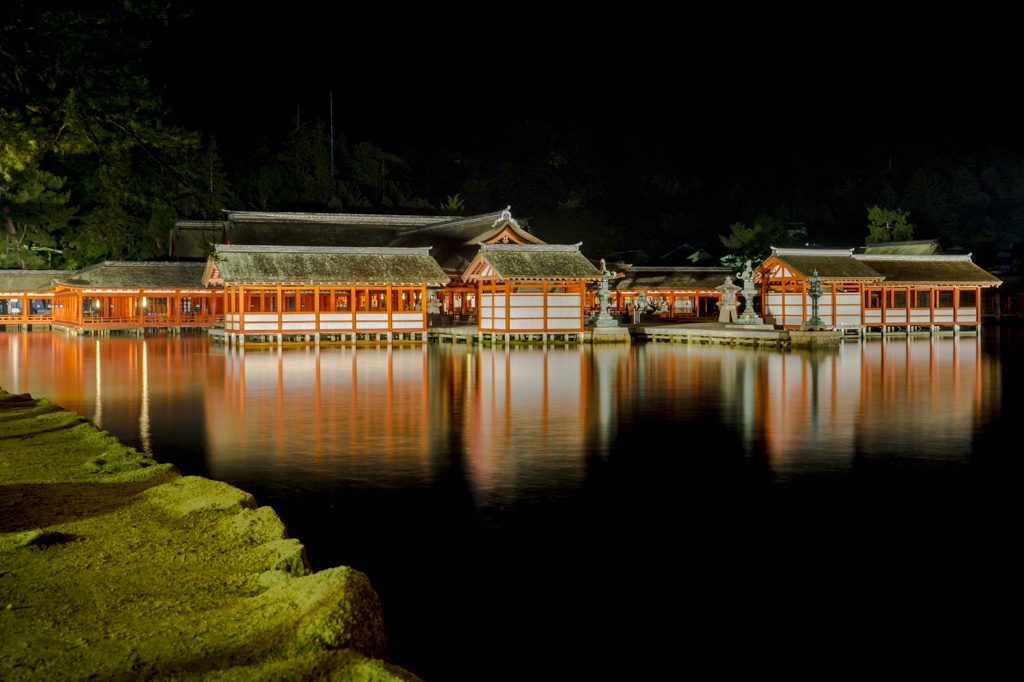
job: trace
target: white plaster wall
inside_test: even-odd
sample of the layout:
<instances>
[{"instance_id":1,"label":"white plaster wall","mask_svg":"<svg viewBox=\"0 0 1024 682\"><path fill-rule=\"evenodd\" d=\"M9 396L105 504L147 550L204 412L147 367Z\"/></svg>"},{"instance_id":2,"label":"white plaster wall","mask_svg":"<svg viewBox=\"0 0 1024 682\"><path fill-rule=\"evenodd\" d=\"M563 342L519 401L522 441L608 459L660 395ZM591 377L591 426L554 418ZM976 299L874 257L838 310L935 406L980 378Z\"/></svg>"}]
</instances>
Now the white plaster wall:
<instances>
[{"instance_id":1,"label":"white plaster wall","mask_svg":"<svg viewBox=\"0 0 1024 682\"><path fill-rule=\"evenodd\" d=\"M512 319L510 330L543 330L543 320L539 319Z\"/></svg>"},{"instance_id":2,"label":"white plaster wall","mask_svg":"<svg viewBox=\"0 0 1024 682\"><path fill-rule=\"evenodd\" d=\"M540 295L511 295L511 306L538 306L543 307L544 296Z\"/></svg>"},{"instance_id":3,"label":"white plaster wall","mask_svg":"<svg viewBox=\"0 0 1024 682\"><path fill-rule=\"evenodd\" d=\"M544 311L543 307L532 307L528 308L512 308L510 312L510 316L512 319L523 318L542 318L544 315Z\"/></svg>"}]
</instances>

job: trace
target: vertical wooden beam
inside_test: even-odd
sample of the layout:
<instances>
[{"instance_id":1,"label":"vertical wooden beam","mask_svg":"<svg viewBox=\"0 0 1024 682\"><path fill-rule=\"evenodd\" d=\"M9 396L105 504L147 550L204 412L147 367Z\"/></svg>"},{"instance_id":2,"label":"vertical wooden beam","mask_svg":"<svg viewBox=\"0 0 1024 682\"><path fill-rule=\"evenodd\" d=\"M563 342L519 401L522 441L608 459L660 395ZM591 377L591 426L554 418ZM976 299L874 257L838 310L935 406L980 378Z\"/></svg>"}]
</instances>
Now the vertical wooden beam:
<instances>
[{"instance_id":1,"label":"vertical wooden beam","mask_svg":"<svg viewBox=\"0 0 1024 682\"><path fill-rule=\"evenodd\" d=\"M784 330L786 327L786 310L787 296L790 283L789 278L784 278L780 280L781 300L781 308L782 326ZM730 282L732 282L732 278L730 276Z\"/></svg>"},{"instance_id":2,"label":"vertical wooden beam","mask_svg":"<svg viewBox=\"0 0 1024 682\"><path fill-rule=\"evenodd\" d=\"M883 327L883 334L887 319L887 299L889 295L889 290L883 287L880 291L881 319Z\"/></svg>"},{"instance_id":3,"label":"vertical wooden beam","mask_svg":"<svg viewBox=\"0 0 1024 682\"><path fill-rule=\"evenodd\" d=\"M283 286L279 285L277 287L277 304L278 326L278 334L283 334L283 310L284 306L283 291Z\"/></svg>"},{"instance_id":4,"label":"vertical wooden beam","mask_svg":"<svg viewBox=\"0 0 1024 682\"><path fill-rule=\"evenodd\" d=\"M807 314L807 297L808 299L807 290L808 288L807 283L806 279L801 282L801 296L802 316L802 320L805 321L808 319Z\"/></svg>"},{"instance_id":5,"label":"vertical wooden beam","mask_svg":"<svg viewBox=\"0 0 1024 682\"><path fill-rule=\"evenodd\" d=\"M315 285L313 289L314 297L315 330L316 334L320 332L320 288Z\"/></svg>"},{"instance_id":6,"label":"vertical wooden beam","mask_svg":"<svg viewBox=\"0 0 1024 682\"><path fill-rule=\"evenodd\" d=\"M865 296L865 284L860 281L857 285L861 311L860 318L861 316L861 327L865 326L866 318L866 308L867 302Z\"/></svg>"},{"instance_id":7,"label":"vertical wooden beam","mask_svg":"<svg viewBox=\"0 0 1024 682\"><path fill-rule=\"evenodd\" d=\"M244 284L242 284L236 287L238 314L236 315L238 326L237 332L243 335L245 330L244 325L244 317L246 310L245 290L246 288Z\"/></svg>"},{"instance_id":8,"label":"vertical wooden beam","mask_svg":"<svg viewBox=\"0 0 1024 682\"><path fill-rule=\"evenodd\" d=\"M835 327L838 325L837 320L837 288L836 283L834 280L831 284L832 304L832 326Z\"/></svg>"},{"instance_id":9,"label":"vertical wooden beam","mask_svg":"<svg viewBox=\"0 0 1024 682\"><path fill-rule=\"evenodd\" d=\"M548 330L548 282L542 278L541 282L543 299L542 300L543 311L542 316L542 330L545 334Z\"/></svg>"}]
</instances>

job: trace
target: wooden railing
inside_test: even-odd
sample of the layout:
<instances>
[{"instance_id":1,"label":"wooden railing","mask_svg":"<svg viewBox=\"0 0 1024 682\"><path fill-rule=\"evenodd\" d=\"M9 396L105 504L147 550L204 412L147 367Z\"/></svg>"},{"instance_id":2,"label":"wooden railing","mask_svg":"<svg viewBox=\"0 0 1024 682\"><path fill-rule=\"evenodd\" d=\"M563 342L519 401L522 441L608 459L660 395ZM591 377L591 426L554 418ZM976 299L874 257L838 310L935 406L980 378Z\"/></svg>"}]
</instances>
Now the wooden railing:
<instances>
[{"instance_id":1,"label":"wooden railing","mask_svg":"<svg viewBox=\"0 0 1024 682\"><path fill-rule=\"evenodd\" d=\"M53 318L53 314L32 314L25 316L20 314L14 315L0 315L0 324L11 323L15 323L28 324L50 322Z\"/></svg>"}]
</instances>

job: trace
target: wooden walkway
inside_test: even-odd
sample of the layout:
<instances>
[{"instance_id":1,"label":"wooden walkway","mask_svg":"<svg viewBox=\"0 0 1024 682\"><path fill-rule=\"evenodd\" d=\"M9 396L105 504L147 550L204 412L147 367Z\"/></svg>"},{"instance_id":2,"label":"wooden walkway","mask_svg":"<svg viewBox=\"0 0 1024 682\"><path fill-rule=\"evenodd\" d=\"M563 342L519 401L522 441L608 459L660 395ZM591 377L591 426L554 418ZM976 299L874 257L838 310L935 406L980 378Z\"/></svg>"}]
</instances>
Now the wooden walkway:
<instances>
[{"instance_id":1,"label":"wooden walkway","mask_svg":"<svg viewBox=\"0 0 1024 682\"><path fill-rule=\"evenodd\" d=\"M589 343L631 343L630 328L622 327L606 329L585 328L582 332L512 332L507 335L502 332L480 332L478 325L454 325L450 326L428 328L428 339L440 342L492 345L559 345Z\"/></svg>"}]
</instances>

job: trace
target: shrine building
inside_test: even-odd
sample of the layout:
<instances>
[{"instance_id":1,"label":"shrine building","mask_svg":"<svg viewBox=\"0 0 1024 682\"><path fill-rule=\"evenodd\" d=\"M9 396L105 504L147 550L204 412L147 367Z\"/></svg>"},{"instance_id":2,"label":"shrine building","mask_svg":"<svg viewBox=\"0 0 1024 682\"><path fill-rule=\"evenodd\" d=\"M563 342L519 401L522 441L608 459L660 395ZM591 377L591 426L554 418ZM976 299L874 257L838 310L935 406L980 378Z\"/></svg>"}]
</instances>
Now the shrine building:
<instances>
[{"instance_id":1,"label":"shrine building","mask_svg":"<svg viewBox=\"0 0 1024 682\"><path fill-rule=\"evenodd\" d=\"M818 317L828 326L838 329L876 329L881 332L950 329L956 331L965 326L976 330L980 322L981 289L1000 286L1001 281L972 262L970 255L915 254L869 251L854 254L854 249L803 249L773 248L772 255L756 270L760 278L762 310L766 320L784 328L797 328L811 316L812 299L807 295L809 278L816 272L821 279L822 295L819 301Z\"/></svg>"},{"instance_id":2,"label":"shrine building","mask_svg":"<svg viewBox=\"0 0 1024 682\"><path fill-rule=\"evenodd\" d=\"M461 277L463 282L475 284L480 300L479 334L481 340L510 342L531 340L538 335L546 342L550 336L563 339L569 334L580 341L584 325L586 287L588 283L601 281L601 273L579 250L579 245L517 244L484 243Z\"/></svg>"},{"instance_id":3,"label":"shrine building","mask_svg":"<svg viewBox=\"0 0 1024 682\"><path fill-rule=\"evenodd\" d=\"M611 295L609 313L614 314L628 314L637 304L640 294L644 293L649 303L654 306L653 314L661 316L666 322L674 319L695 318L717 318L718 312L717 304L721 299L721 292L716 289L727 277L731 280L733 273L731 269L723 267L647 266L633 266L623 271L622 276L610 281Z\"/></svg>"},{"instance_id":4,"label":"shrine building","mask_svg":"<svg viewBox=\"0 0 1024 682\"><path fill-rule=\"evenodd\" d=\"M148 262L109 261L76 271L61 271L50 276L50 283L38 292L51 294L51 323L54 328L77 333L95 330L105 333L114 330L140 332L146 328L160 328L213 327L220 312L217 305L220 297L217 293L203 287L202 278L204 267L202 263Z\"/></svg>"},{"instance_id":5,"label":"shrine building","mask_svg":"<svg viewBox=\"0 0 1024 682\"><path fill-rule=\"evenodd\" d=\"M39 291L49 286L53 277L74 275L74 271L60 270L44 270L6 269L0 271L0 325L6 325L7 329L36 325L49 325L52 320L52 300L54 295L52 291Z\"/></svg>"},{"instance_id":6,"label":"shrine building","mask_svg":"<svg viewBox=\"0 0 1024 682\"><path fill-rule=\"evenodd\" d=\"M170 232L170 256L179 259L204 260L212 247L217 245L248 246L329 247L334 248L369 247L419 248L431 246L431 255L448 276L432 290L440 303L442 314L462 321L475 320L477 312L476 286L462 280L462 274L483 243L545 244L511 215L511 206L504 210L466 217L313 213L281 213L238 211L225 211L224 221L177 221Z\"/></svg>"},{"instance_id":7,"label":"shrine building","mask_svg":"<svg viewBox=\"0 0 1024 682\"><path fill-rule=\"evenodd\" d=\"M218 294L224 300L226 341L230 344L309 344L324 345L359 342L426 342L426 313L427 287L443 287L449 278L425 248L270 246L266 245L218 245L206 265L202 280L206 287L224 287Z\"/></svg>"}]
</instances>

